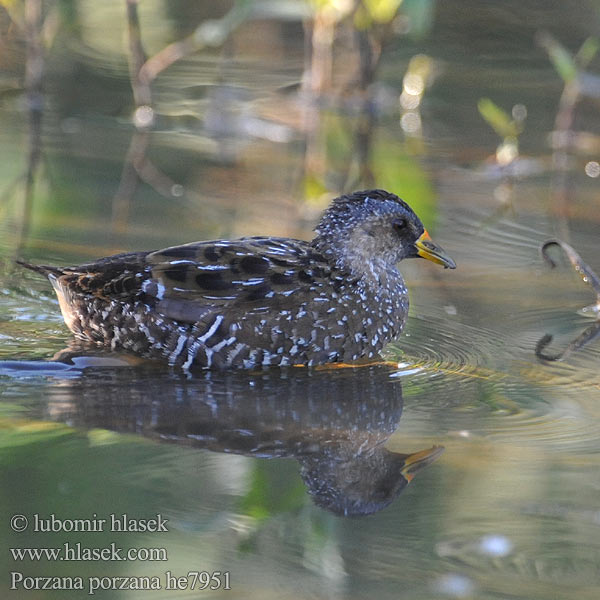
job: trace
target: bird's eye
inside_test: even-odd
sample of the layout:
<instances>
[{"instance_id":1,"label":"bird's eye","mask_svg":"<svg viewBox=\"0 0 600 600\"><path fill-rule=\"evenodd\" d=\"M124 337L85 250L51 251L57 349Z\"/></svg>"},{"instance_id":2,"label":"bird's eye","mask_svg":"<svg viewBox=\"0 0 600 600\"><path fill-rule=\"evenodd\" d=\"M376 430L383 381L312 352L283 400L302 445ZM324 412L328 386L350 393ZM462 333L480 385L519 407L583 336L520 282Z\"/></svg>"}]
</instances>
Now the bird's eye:
<instances>
[{"instance_id":1,"label":"bird's eye","mask_svg":"<svg viewBox=\"0 0 600 600\"><path fill-rule=\"evenodd\" d=\"M406 228L407 224L406 220L404 219L398 219L393 222L393 227L396 232L401 232Z\"/></svg>"}]
</instances>

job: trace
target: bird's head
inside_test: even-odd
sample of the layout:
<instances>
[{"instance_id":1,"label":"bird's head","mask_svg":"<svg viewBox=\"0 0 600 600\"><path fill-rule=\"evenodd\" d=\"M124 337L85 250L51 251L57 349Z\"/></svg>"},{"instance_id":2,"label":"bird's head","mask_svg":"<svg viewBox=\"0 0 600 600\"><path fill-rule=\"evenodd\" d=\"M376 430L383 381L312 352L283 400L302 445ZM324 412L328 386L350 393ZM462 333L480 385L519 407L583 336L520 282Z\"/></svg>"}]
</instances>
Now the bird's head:
<instances>
[{"instance_id":1,"label":"bird's head","mask_svg":"<svg viewBox=\"0 0 600 600\"><path fill-rule=\"evenodd\" d=\"M321 252L343 264L348 263L355 265L374 263L392 266L406 258L422 257L451 269L457 268L454 261L439 247L432 240L418 217L408 204L393 194L382 190L365 190L336 198L325 212L316 230L317 236L315 243Z\"/></svg>"}]
</instances>

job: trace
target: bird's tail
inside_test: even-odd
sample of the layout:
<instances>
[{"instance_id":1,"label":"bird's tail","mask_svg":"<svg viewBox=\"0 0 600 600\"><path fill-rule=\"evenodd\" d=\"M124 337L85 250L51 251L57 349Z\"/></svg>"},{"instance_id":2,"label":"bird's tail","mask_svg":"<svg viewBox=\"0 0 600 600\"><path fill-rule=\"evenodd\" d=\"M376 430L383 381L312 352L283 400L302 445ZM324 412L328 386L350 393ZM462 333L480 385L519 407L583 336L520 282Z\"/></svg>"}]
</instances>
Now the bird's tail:
<instances>
[{"instance_id":1,"label":"bird's tail","mask_svg":"<svg viewBox=\"0 0 600 600\"><path fill-rule=\"evenodd\" d=\"M14 261L20 265L35 272L39 273L47 277L51 275L58 276L63 273L62 269L56 267L44 265L37 265L29 263L25 261L19 260Z\"/></svg>"}]
</instances>

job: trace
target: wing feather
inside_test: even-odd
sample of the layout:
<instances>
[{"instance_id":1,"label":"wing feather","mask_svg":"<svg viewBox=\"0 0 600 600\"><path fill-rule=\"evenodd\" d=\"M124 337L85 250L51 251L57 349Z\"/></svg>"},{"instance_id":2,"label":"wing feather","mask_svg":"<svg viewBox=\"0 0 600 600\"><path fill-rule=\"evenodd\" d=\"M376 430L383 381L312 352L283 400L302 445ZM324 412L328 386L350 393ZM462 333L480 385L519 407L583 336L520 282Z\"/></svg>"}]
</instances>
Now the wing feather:
<instances>
[{"instance_id":1,"label":"wing feather","mask_svg":"<svg viewBox=\"0 0 600 600\"><path fill-rule=\"evenodd\" d=\"M200 242L174 247L151 253L146 257L150 278L144 285L144 291L158 300L157 309L166 316L183 322L195 322L206 318L216 312L239 311L245 314L266 312L294 307L318 294L330 272L330 268L322 257L307 242L280 238L267 238L253 237L230 241Z\"/></svg>"}]
</instances>

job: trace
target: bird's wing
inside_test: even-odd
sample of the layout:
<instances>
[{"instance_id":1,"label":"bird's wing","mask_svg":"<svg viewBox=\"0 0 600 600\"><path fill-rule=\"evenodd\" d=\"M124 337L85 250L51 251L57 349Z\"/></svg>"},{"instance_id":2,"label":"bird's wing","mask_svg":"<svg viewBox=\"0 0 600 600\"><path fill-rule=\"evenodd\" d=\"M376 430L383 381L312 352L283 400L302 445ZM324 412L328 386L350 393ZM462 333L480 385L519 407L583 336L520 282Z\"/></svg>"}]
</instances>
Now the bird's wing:
<instances>
[{"instance_id":1,"label":"bird's wing","mask_svg":"<svg viewBox=\"0 0 600 600\"><path fill-rule=\"evenodd\" d=\"M145 258L150 277L142 283L143 292L157 301L157 310L167 317L184 322L197 322L206 319L215 312L264 313L298 306L311 297L318 295L325 282L331 275L331 269L322 257L307 242L280 238L266 238L254 237L231 241L200 242L169 248L148 254Z\"/></svg>"},{"instance_id":2,"label":"bird's wing","mask_svg":"<svg viewBox=\"0 0 600 600\"><path fill-rule=\"evenodd\" d=\"M97 297L107 300L131 301L139 295L146 273L145 258L149 252L137 252L113 255L93 262L70 267L61 267L42 265L34 265L21 261L17 261L23 266L46 276L54 283L58 282L59 287L63 286L68 289L74 294Z\"/></svg>"}]
</instances>

